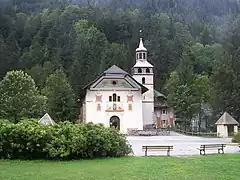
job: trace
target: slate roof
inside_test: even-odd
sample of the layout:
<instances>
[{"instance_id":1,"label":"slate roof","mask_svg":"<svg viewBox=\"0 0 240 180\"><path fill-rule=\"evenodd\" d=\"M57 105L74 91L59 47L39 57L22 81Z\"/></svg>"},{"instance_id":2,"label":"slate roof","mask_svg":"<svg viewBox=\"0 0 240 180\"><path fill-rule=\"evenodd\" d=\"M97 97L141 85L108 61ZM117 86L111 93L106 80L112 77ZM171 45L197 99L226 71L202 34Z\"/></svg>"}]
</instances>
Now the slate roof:
<instances>
[{"instance_id":1,"label":"slate roof","mask_svg":"<svg viewBox=\"0 0 240 180\"><path fill-rule=\"evenodd\" d=\"M215 124L218 125L239 125L239 123L230 115L226 112L225 112Z\"/></svg>"},{"instance_id":2,"label":"slate roof","mask_svg":"<svg viewBox=\"0 0 240 180\"><path fill-rule=\"evenodd\" d=\"M166 100L168 98L166 96L156 90L154 90L154 107L159 108L157 107L162 108L164 108L169 107ZM159 99L162 98L164 99Z\"/></svg>"},{"instance_id":3,"label":"slate roof","mask_svg":"<svg viewBox=\"0 0 240 180\"><path fill-rule=\"evenodd\" d=\"M127 75L128 73L117 66L115 65L114 65L105 71L103 72L106 74L120 74Z\"/></svg>"},{"instance_id":4,"label":"slate roof","mask_svg":"<svg viewBox=\"0 0 240 180\"><path fill-rule=\"evenodd\" d=\"M166 98L166 96L156 90L154 90L154 97L162 97Z\"/></svg>"}]
</instances>

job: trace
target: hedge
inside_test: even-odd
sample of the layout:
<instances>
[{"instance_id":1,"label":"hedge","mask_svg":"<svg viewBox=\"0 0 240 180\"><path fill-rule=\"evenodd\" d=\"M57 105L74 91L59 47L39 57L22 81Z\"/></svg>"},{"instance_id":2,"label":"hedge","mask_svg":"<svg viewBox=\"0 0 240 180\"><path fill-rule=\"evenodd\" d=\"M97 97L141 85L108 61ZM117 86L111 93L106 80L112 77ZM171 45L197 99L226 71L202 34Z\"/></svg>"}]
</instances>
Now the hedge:
<instances>
[{"instance_id":1,"label":"hedge","mask_svg":"<svg viewBox=\"0 0 240 180\"><path fill-rule=\"evenodd\" d=\"M125 135L121 134L116 130L112 128L107 128L100 124L96 125L92 124L73 124L69 122L60 123L53 126L47 126L41 125L37 122L32 120L30 121L22 121L16 124L10 123L6 121L0 121L0 158L5 159L56 159L60 160L81 159L89 158L108 157L116 157L125 156L132 152L131 147L127 141Z\"/></svg>"},{"instance_id":2,"label":"hedge","mask_svg":"<svg viewBox=\"0 0 240 180\"><path fill-rule=\"evenodd\" d=\"M233 135L232 142L237 143L239 143L240 145L240 132L236 133Z\"/></svg>"}]
</instances>

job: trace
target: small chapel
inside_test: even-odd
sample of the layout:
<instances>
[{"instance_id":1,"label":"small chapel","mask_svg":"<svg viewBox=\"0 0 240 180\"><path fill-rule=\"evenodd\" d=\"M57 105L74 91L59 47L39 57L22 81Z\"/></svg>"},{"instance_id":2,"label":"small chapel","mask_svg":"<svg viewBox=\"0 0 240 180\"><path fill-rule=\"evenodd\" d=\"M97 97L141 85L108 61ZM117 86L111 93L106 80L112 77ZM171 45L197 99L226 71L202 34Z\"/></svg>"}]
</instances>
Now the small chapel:
<instances>
[{"instance_id":1,"label":"small chapel","mask_svg":"<svg viewBox=\"0 0 240 180\"><path fill-rule=\"evenodd\" d=\"M114 127L120 130L121 133L127 133L133 130L142 130L152 128L166 128L174 125L174 118L173 109L168 106L164 95L154 89L154 66L148 62L148 57L147 50L144 46L143 39L140 38L139 46L136 50L136 62L132 69L131 74L114 65L105 71L101 75L84 87L84 91L85 97L82 104L80 115L80 121L84 123L101 123L108 127Z\"/></svg>"}]
</instances>

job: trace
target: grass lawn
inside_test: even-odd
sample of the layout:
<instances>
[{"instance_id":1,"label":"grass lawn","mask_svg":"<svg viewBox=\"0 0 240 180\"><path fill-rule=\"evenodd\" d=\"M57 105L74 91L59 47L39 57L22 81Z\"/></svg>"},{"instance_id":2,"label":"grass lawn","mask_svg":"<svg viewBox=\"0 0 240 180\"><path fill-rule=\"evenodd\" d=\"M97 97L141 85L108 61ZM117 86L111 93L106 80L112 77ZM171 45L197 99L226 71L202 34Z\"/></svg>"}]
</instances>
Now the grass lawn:
<instances>
[{"instance_id":1,"label":"grass lawn","mask_svg":"<svg viewBox=\"0 0 240 180\"><path fill-rule=\"evenodd\" d=\"M222 155L211 155L191 157L133 157L105 159L63 162L43 161L6 161L4 160L0 161L0 180L82 180L157 180L231 180L240 180L240 155L238 154L233 155L227 154Z\"/></svg>"}]
</instances>

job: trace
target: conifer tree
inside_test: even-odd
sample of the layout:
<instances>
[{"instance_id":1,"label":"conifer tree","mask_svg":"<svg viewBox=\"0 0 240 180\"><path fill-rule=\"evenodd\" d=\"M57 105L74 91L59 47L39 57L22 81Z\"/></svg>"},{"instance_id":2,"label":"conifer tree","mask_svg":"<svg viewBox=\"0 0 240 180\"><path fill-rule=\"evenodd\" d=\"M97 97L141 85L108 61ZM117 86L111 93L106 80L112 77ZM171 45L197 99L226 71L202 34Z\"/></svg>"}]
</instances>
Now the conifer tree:
<instances>
[{"instance_id":1,"label":"conifer tree","mask_svg":"<svg viewBox=\"0 0 240 180\"><path fill-rule=\"evenodd\" d=\"M50 116L54 118L55 121L66 121L64 120L72 121L76 120L77 113L76 110L76 102L74 93L72 88L68 81L67 77L66 76L62 70L57 70L47 78L44 89L43 88L43 93L47 98L47 111L50 115Z\"/></svg>"}]
</instances>

